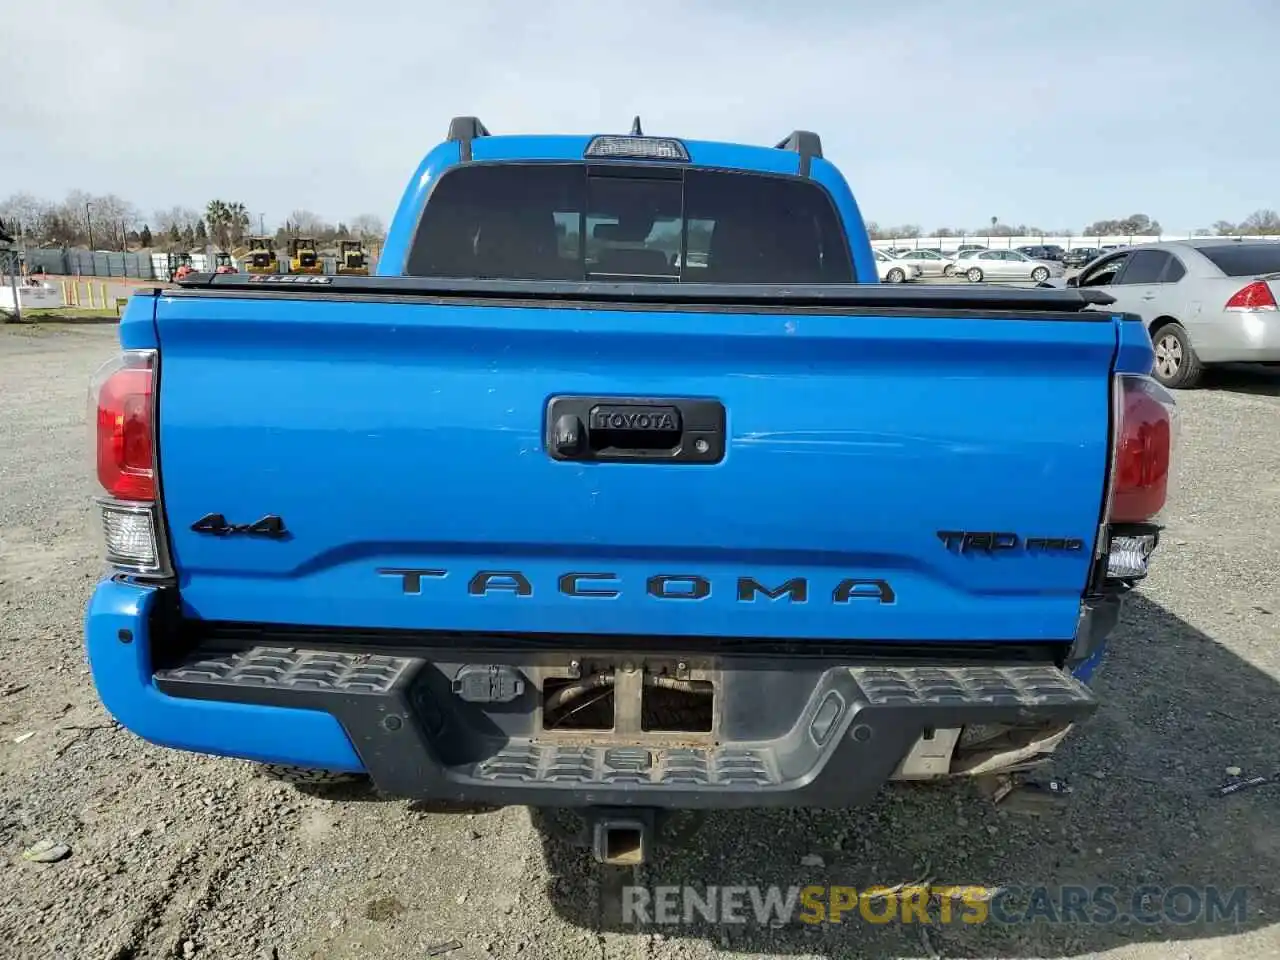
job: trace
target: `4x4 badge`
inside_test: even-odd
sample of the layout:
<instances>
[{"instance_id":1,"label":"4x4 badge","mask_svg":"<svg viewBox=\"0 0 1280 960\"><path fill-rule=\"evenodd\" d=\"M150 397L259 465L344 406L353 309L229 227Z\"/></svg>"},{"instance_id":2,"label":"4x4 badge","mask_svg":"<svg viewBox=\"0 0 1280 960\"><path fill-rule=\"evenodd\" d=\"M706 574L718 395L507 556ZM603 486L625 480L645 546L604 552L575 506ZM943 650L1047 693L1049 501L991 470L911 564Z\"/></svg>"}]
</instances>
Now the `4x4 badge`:
<instances>
[{"instance_id":1,"label":"4x4 badge","mask_svg":"<svg viewBox=\"0 0 1280 960\"><path fill-rule=\"evenodd\" d=\"M277 539L287 537L288 533L282 518L275 515L268 515L251 524L230 524L223 515L214 513L206 515L191 525L191 531L199 533L226 536L236 534L258 536Z\"/></svg>"}]
</instances>

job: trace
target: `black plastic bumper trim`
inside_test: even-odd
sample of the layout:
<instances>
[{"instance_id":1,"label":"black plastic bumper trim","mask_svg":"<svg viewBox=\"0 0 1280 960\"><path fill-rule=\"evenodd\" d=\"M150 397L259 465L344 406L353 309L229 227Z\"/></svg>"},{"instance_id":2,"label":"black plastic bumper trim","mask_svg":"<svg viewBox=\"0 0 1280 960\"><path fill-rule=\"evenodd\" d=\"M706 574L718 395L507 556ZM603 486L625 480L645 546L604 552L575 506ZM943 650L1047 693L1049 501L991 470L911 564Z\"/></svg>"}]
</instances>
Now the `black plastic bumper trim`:
<instances>
[{"instance_id":1,"label":"black plastic bumper trim","mask_svg":"<svg viewBox=\"0 0 1280 960\"><path fill-rule=\"evenodd\" d=\"M811 686L806 705L789 731L771 740L663 747L641 742L572 742L560 739L495 737L472 739L473 754L447 763L441 756L459 737L451 704L441 703L427 679L430 665L422 659L301 649L259 647L248 651L208 652L154 675L155 685L169 696L323 710L342 724L376 786L387 794L406 797L539 806L639 806L691 808L782 806L846 806L868 801L889 778L925 729L1016 722L1078 722L1093 713L1098 704L1086 686L1052 665L897 666L848 664L825 669ZM820 743L810 732L817 714L834 690L843 706Z\"/></svg>"}]
</instances>

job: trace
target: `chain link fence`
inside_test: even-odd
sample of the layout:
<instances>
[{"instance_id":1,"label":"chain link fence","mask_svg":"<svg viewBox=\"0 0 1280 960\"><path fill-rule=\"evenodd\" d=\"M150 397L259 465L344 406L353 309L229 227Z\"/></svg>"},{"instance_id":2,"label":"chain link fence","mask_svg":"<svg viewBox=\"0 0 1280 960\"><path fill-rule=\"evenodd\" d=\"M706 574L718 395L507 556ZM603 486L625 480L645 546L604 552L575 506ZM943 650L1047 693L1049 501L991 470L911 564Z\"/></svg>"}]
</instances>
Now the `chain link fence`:
<instances>
[{"instance_id":1,"label":"chain link fence","mask_svg":"<svg viewBox=\"0 0 1280 960\"><path fill-rule=\"evenodd\" d=\"M42 271L49 275L106 278L119 278L168 281L173 268L178 265L177 256L161 252L111 252L64 248L27 248L21 254L27 273ZM217 265L215 256L204 253L191 253L191 263L196 272L212 272ZM337 273L338 259L333 256L321 256L320 260L326 274ZM371 273L377 262L378 246L365 248ZM281 271L288 272L287 259L281 250ZM236 269L244 272L245 266L239 260L233 260Z\"/></svg>"}]
</instances>

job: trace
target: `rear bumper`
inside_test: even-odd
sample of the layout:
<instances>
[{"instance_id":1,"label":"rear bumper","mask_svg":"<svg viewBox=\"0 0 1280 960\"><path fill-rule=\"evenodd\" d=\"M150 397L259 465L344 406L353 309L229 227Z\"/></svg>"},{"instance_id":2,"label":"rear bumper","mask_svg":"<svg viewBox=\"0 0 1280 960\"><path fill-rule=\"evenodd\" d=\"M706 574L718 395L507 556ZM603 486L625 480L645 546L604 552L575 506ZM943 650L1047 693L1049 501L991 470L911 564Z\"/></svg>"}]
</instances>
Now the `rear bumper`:
<instances>
[{"instance_id":1,"label":"rear bumper","mask_svg":"<svg viewBox=\"0 0 1280 960\"><path fill-rule=\"evenodd\" d=\"M457 666L429 657L254 646L229 652L203 649L153 673L154 652L168 641L153 634L158 590L112 580L100 585L87 613L86 638L94 680L106 707L126 728L162 746L259 761L367 773L381 791L397 796L536 806L635 806L681 808L792 806L842 807L865 802L898 772L926 733L978 725L1053 730L1085 719L1098 703L1081 681L1049 663L959 665L829 662L814 668L726 663L722 676L720 716L714 735L655 742L603 734L548 735L528 722L539 715L537 683L527 683L521 697L502 704L465 703L450 692ZM485 653L454 651L449 656L484 660Z\"/></svg>"},{"instance_id":2,"label":"rear bumper","mask_svg":"<svg viewBox=\"0 0 1280 960\"><path fill-rule=\"evenodd\" d=\"M156 744L172 748L257 761L353 772L364 771L364 765L335 717L319 711L284 707L266 708L237 703L180 699L167 695L156 687L152 668L155 640L151 633L161 592L155 588L109 579L98 586L86 612L86 646L93 679L103 705L127 729Z\"/></svg>"},{"instance_id":3,"label":"rear bumper","mask_svg":"<svg viewBox=\"0 0 1280 960\"><path fill-rule=\"evenodd\" d=\"M1223 311L1217 314L1206 315L1193 323L1190 329L1193 345L1200 358L1206 362L1253 363L1280 361L1280 311L1249 311L1233 312Z\"/></svg>"}]
</instances>

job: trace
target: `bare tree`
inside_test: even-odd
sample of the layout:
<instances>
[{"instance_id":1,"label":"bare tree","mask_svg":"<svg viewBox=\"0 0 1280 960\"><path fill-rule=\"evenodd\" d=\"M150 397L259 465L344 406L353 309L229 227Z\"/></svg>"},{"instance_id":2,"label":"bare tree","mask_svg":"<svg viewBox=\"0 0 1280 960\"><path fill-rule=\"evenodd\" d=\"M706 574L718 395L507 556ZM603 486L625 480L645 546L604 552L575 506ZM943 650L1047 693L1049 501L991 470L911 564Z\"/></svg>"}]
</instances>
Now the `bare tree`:
<instances>
[{"instance_id":1,"label":"bare tree","mask_svg":"<svg viewBox=\"0 0 1280 960\"><path fill-rule=\"evenodd\" d=\"M99 244L122 250L126 249L128 233L135 228L140 217L135 206L113 194L95 197L91 201L95 235L99 240Z\"/></svg>"},{"instance_id":2,"label":"bare tree","mask_svg":"<svg viewBox=\"0 0 1280 960\"><path fill-rule=\"evenodd\" d=\"M0 202L0 219L4 220L9 230L16 238L29 243L38 243L41 239L41 234L45 217L51 208L50 204L27 193L17 193Z\"/></svg>"},{"instance_id":3,"label":"bare tree","mask_svg":"<svg viewBox=\"0 0 1280 960\"><path fill-rule=\"evenodd\" d=\"M352 234L364 240L379 240L384 238L386 232L382 220L374 214L361 214L351 219L350 227Z\"/></svg>"},{"instance_id":4,"label":"bare tree","mask_svg":"<svg viewBox=\"0 0 1280 960\"><path fill-rule=\"evenodd\" d=\"M163 238L171 250L181 245L181 239L185 231L189 228L194 235L195 224L202 218L198 212L190 208L177 206L166 210L156 212L154 218L156 225L156 235Z\"/></svg>"},{"instance_id":5,"label":"bare tree","mask_svg":"<svg viewBox=\"0 0 1280 960\"><path fill-rule=\"evenodd\" d=\"M65 242L71 245L98 246L93 235L92 195L80 190L74 190L69 193L64 201L54 209L65 234L70 234Z\"/></svg>"},{"instance_id":6,"label":"bare tree","mask_svg":"<svg viewBox=\"0 0 1280 960\"><path fill-rule=\"evenodd\" d=\"M1259 209L1250 214L1240 225L1239 233L1243 234L1256 235L1273 235L1280 234L1280 215L1274 209Z\"/></svg>"},{"instance_id":7,"label":"bare tree","mask_svg":"<svg viewBox=\"0 0 1280 960\"><path fill-rule=\"evenodd\" d=\"M321 217L307 210L295 210L289 216L288 221L292 232L298 235L318 237L333 233L333 227Z\"/></svg>"}]
</instances>

